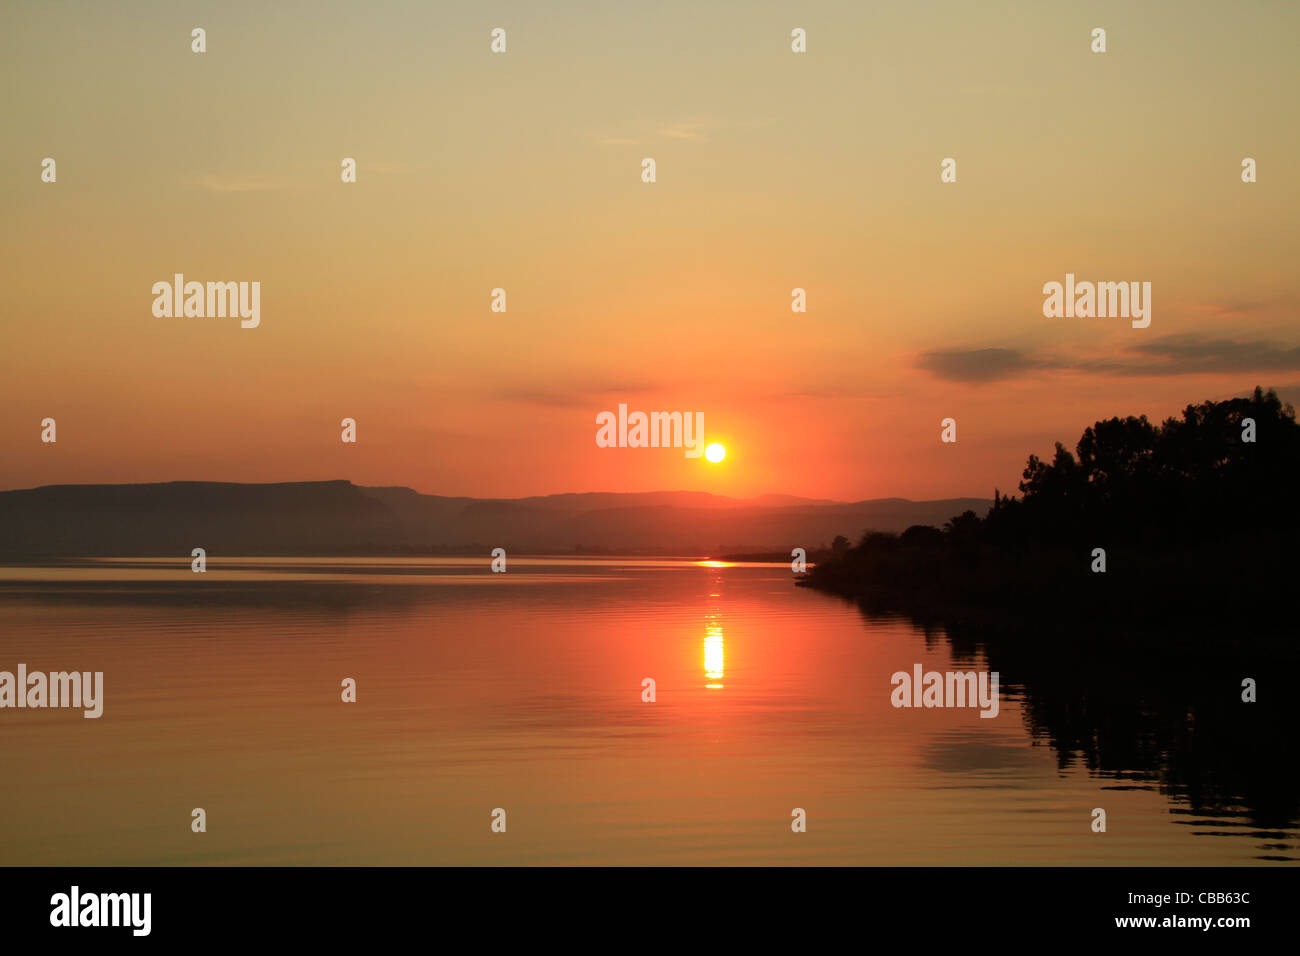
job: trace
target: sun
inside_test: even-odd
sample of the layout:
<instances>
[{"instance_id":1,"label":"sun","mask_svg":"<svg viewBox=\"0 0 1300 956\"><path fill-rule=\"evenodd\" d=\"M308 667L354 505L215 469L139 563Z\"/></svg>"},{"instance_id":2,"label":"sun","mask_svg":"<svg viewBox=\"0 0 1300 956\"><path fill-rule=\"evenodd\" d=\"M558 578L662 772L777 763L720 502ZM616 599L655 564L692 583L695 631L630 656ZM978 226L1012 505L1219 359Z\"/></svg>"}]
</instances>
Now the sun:
<instances>
[{"instance_id":1,"label":"sun","mask_svg":"<svg viewBox=\"0 0 1300 956\"><path fill-rule=\"evenodd\" d=\"M707 446L705 450L705 456L708 461L712 463L719 463L726 457L726 450L724 446L718 443L712 443Z\"/></svg>"}]
</instances>

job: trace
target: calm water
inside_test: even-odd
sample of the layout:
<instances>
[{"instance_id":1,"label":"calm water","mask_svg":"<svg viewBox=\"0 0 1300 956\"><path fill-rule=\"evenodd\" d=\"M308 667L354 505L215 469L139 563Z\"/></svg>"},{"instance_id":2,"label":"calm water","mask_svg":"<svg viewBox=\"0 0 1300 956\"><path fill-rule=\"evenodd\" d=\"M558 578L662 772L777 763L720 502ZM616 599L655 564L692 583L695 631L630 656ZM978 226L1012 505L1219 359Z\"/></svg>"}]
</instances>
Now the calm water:
<instances>
[{"instance_id":1,"label":"calm water","mask_svg":"<svg viewBox=\"0 0 1300 956\"><path fill-rule=\"evenodd\" d=\"M1023 690L1003 684L1000 716L982 720L977 709L893 709L889 676L921 662L927 670L984 668L981 657L954 662L947 640L901 621L872 621L837 599L793 587L789 566L712 566L686 561L510 559L508 574L488 574L487 559L211 560L205 576L192 574L187 559L96 561L54 568L0 567L0 670L103 670L104 717L88 721L76 710L0 710L0 864L797 864L1235 864L1297 856L1295 828L1260 831L1242 812L1200 816L1141 769L1094 771L1061 755L1025 716ZM1108 833L1090 832L1092 808L1107 809ZM207 810L208 833L190 832L193 807ZM358 703L340 702L340 681L357 680ZM790 832L794 807L808 811L807 833ZM507 833L491 833L491 811L506 809ZM640 700L645 676L657 680L657 702Z\"/></svg>"}]
</instances>

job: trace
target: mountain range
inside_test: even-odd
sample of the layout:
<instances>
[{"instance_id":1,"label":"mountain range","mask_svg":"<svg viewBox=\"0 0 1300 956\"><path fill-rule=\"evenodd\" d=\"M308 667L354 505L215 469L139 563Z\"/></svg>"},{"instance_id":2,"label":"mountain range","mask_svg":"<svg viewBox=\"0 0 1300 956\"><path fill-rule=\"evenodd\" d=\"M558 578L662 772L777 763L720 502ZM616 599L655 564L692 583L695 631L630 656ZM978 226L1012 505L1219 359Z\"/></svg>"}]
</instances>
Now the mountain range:
<instances>
[{"instance_id":1,"label":"mountain range","mask_svg":"<svg viewBox=\"0 0 1300 956\"><path fill-rule=\"evenodd\" d=\"M513 499L430 496L404 487L363 487L346 480L254 484L182 481L144 484L57 485L0 492L0 558L7 560L60 557L186 555L199 546L212 555L346 555L475 553L502 546L509 553L628 553L696 555L820 548L840 534L856 542L864 530L900 531L913 524L940 524L969 508L983 515L992 503L988 499L960 498L918 502L897 498L844 502L779 495L739 499L699 492L604 493L562 494Z\"/></svg>"}]
</instances>

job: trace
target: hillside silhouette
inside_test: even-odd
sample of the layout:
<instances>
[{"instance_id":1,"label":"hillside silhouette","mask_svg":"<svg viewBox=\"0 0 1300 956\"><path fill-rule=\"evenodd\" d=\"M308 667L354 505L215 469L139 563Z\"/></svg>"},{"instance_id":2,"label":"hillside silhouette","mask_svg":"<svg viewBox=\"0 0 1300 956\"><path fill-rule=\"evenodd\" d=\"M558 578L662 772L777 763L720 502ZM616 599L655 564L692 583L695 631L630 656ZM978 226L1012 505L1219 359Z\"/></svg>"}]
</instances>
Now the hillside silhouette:
<instances>
[{"instance_id":1,"label":"hillside silhouette","mask_svg":"<svg viewBox=\"0 0 1300 956\"><path fill-rule=\"evenodd\" d=\"M0 492L0 560L14 561L76 557L187 556L195 546L223 556L334 556L484 553L498 546L512 552L715 554L727 551L804 548L811 551L846 531L866 524L900 530L915 522L940 520L955 508L987 508L988 500L972 498L927 502L887 499L845 503L777 496L746 500L696 492L566 494L515 499L487 499L425 495L404 487L361 487L345 481L256 484L196 482L114 485L66 485Z\"/></svg>"},{"instance_id":2,"label":"hillside silhouette","mask_svg":"<svg viewBox=\"0 0 1300 956\"><path fill-rule=\"evenodd\" d=\"M1300 426L1274 393L1256 389L1250 398L1194 405L1157 426L1143 417L1113 418L1086 428L1073 453L1058 443L1050 462L1030 455L1016 497L996 496L985 516L968 509L940 526L913 526L900 533L874 531L811 570L802 584L852 599L867 618L902 614L948 642L957 661L978 661L1001 674L1004 688L1020 690L1029 731L1049 742L1062 768L1078 764L1121 787L1152 780L1172 801L1180 822L1206 833L1246 833L1256 838L1259 860L1300 861L1300 853L1280 832L1300 820L1300 707L1293 696L1292 678L1300 656L1293 629L1294 552L1299 528ZM1106 549L1106 572L1093 572L1095 547ZM1257 701L1243 701L1243 680L1257 681ZM1256 441L1242 441L1250 419Z\"/></svg>"},{"instance_id":3,"label":"hillside silhouette","mask_svg":"<svg viewBox=\"0 0 1300 956\"><path fill-rule=\"evenodd\" d=\"M1103 618L1122 611L1131 619L1164 621L1173 616L1209 613L1235 620L1272 621L1287 618L1292 562L1300 520L1300 432L1293 408L1258 387L1252 397L1187 406L1183 413L1156 426L1144 416L1100 420L1084 431L1073 453L1058 442L1050 462L1030 454L1019 486L1020 498L995 491L993 505L983 517L972 509L953 516L943 526L917 525L898 533L873 529L835 559L816 566L803 584L866 601L881 610L978 614L983 608L1005 621L1015 616L1041 620L1044 614ZM1095 548L1104 550L1105 571L1099 571Z\"/></svg>"}]
</instances>

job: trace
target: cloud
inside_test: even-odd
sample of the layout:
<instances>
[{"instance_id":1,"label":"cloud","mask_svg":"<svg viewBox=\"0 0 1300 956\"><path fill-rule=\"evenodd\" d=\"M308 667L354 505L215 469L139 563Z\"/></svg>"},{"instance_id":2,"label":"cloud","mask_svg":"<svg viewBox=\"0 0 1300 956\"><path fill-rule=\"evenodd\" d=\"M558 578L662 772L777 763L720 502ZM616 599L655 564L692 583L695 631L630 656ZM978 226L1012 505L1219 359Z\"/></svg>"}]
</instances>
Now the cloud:
<instances>
[{"instance_id":1,"label":"cloud","mask_svg":"<svg viewBox=\"0 0 1300 956\"><path fill-rule=\"evenodd\" d=\"M1252 301L1236 301L1221 303L1199 303L1192 306L1195 311L1216 319L1225 319L1259 311L1269 308L1268 304Z\"/></svg>"},{"instance_id":2,"label":"cloud","mask_svg":"<svg viewBox=\"0 0 1300 956\"><path fill-rule=\"evenodd\" d=\"M1174 334L1150 341L1124 346L1115 354L1107 356L1032 355L1020 349L990 348L935 350L921 353L915 365L943 380L965 384L981 384L1013 378L1035 371L1051 370L1121 377L1163 377L1196 374L1228 374L1248 372L1300 371L1300 347L1258 340L1211 339L1189 334Z\"/></svg>"},{"instance_id":3,"label":"cloud","mask_svg":"<svg viewBox=\"0 0 1300 956\"><path fill-rule=\"evenodd\" d=\"M1172 375L1266 371L1300 371L1300 346L1286 346L1264 341L1236 341L1224 339L1205 339L1192 334L1166 336L1160 339L1130 347L1127 355L1114 360L1095 360L1080 364L1086 370L1125 376Z\"/></svg>"},{"instance_id":4,"label":"cloud","mask_svg":"<svg viewBox=\"0 0 1300 956\"><path fill-rule=\"evenodd\" d=\"M923 353L917 363L917 367L930 372L944 380L963 383L985 383L1009 378L1040 366L1042 364L1019 350L1004 348L983 348L963 350L934 350Z\"/></svg>"},{"instance_id":5,"label":"cloud","mask_svg":"<svg viewBox=\"0 0 1300 956\"><path fill-rule=\"evenodd\" d=\"M588 137L599 145L614 146L622 146L643 143L657 135L658 137L681 140L705 140L706 123L700 120L662 125L651 134L645 124L635 124L640 134L635 136L601 133L588 133Z\"/></svg>"},{"instance_id":6,"label":"cloud","mask_svg":"<svg viewBox=\"0 0 1300 956\"><path fill-rule=\"evenodd\" d=\"M703 131L705 124L701 122L689 122L661 128L658 135L670 138L693 140L704 139Z\"/></svg>"}]
</instances>

